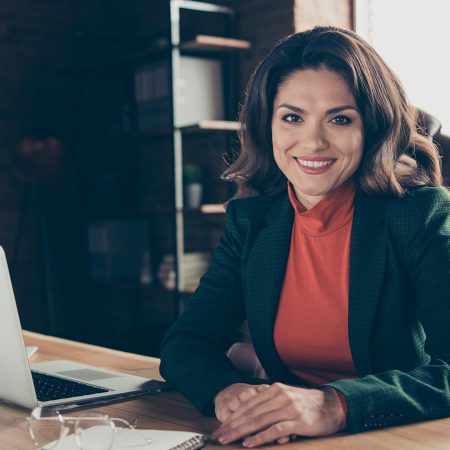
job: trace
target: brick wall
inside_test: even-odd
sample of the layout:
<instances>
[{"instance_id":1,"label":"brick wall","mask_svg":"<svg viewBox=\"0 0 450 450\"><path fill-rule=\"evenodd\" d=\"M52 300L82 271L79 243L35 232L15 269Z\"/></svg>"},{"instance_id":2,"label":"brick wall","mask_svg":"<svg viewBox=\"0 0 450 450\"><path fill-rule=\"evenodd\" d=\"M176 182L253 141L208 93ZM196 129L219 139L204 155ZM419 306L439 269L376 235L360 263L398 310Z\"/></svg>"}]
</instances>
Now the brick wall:
<instances>
[{"instance_id":1,"label":"brick wall","mask_svg":"<svg viewBox=\"0 0 450 450\"><path fill-rule=\"evenodd\" d=\"M241 38L250 40L253 46L251 50L243 52L239 59L239 88L242 93L250 76L259 62L280 39L294 32L302 31L317 25L332 25L349 28L353 27L353 17L352 0L234 0L226 3L230 6L234 7L238 15L238 34Z\"/></svg>"},{"instance_id":2,"label":"brick wall","mask_svg":"<svg viewBox=\"0 0 450 450\"><path fill-rule=\"evenodd\" d=\"M48 331L46 281L43 265L44 257L42 247L42 225L46 220L48 229L64 229L70 221L74 200L69 191L71 187L67 179L43 188L36 188L19 181L12 173L9 162L9 156L20 137L25 135L46 136L50 134L58 136L65 144L68 154L77 150L74 146L74 136L77 132L74 105L75 88L73 74L74 65L96 60L117 50L122 40L120 35L129 30L121 26L128 18L119 1L21 0L9 0L0 3L0 128L0 244L4 247L8 258L12 258L12 249L22 211L25 210L24 224L14 276L14 287L23 327L39 331ZM26 192L32 192L28 209L23 206ZM53 235L51 245L60 247L62 236L55 242ZM70 271L67 267L63 269L68 277ZM55 296L59 291L59 287L55 285ZM66 175L73 169L67 166ZM52 259L58 263L58 255Z\"/></svg>"},{"instance_id":3,"label":"brick wall","mask_svg":"<svg viewBox=\"0 0 450 450\"><path fill-rule=\"evenodd\" d=\"M68 13L65 2L53 2L17 0L0 2L0 78L1 82L0 95L0 189L2 193L0 203L0 242L9 258L11 257L12 245L18 226L25 193L30 188L16 179L11 172L9 162L9 154L20 136L35 130L48 129L57 124L62 125L67 123L63 118L68 109L68 95L59 95L67 90L68 79L61 73L68 63ZM35 197L32 197L30 206L26 213L19 255L14 277L16 296L24 327L40 329L46 326L46 316L43 301L43 290L44 286L40 262L42 258L39 236L39 211L36 206Z\"/></svg>"},{"instance_id":4,"label":"brick wall","mask_svg":"<svg viewBox=\"0 0 450 450\"><path fill-rule=\"evenodd\" d=\"M242 52L239 58L239 67L240 71L239 80L239 88L241 92L243 91L251 74L252 74L260 60L265 57L272 47L282 38L294 32L293 0L243 0L245 1L234 0L233 4L238 16L238 21L237 25L239 37L246 39L252 42L252 49L248 51Z\"/></svg>"},{"instance_id":5,"label":"brick wall","mask_svg":"<svg viewBox=\"0 0 450 450\"><path fill-rule=\"evenodd\" d=\"M294 22L296 31L303 31L318 25L329 25L352 29L353 25L353 0L294 0Z\"/></svg>"}]
</instances>

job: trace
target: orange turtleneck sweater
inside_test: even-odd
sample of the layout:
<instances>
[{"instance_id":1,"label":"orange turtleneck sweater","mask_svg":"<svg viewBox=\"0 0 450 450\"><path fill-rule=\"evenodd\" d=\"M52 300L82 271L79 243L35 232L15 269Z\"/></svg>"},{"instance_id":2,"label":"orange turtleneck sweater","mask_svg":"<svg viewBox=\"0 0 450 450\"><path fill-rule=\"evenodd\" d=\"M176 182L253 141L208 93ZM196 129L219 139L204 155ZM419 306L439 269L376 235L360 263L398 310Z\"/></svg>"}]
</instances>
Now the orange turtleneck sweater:
<instances>
[{"instance_id":1,"label":"orange turtleneck sweater","mask_svg":"<svg viewBox=\"0 0 450 450\"><path fill-rule=\"evenodd\" d=\"M308 211L298 200L292 188L288 183L289 198L295 211L290 251L275 324L274 335L275 345L282 360L293 374L313 385L321 384L344 378L354 378L356 374L350 350L348 338L348 307L350 242L353 214L353 205L355 190L354 180L349 180Z\"/></svg>"}]
</instances>

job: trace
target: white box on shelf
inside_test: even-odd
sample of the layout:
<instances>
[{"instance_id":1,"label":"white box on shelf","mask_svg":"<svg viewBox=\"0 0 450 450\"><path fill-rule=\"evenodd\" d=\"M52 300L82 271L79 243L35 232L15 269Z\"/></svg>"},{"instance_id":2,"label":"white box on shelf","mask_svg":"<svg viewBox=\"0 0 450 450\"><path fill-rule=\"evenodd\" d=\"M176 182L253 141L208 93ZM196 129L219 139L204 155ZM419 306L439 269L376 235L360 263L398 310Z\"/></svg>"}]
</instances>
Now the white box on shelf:
<instances>
[{"instance_id":1,"label":"white box on shelf","mask_svg":"<svg viewBox=\"0 0 450 450\"><path fill-rule=\"evenodd\" d=\"M180 61L180 75L177 87L177 92L175 98L175 126L180 127L193 125L202 120L224 120L224 111L222 69L222 63L218 60L187 56L181 56Z\"/></svg>"}]
</instances>

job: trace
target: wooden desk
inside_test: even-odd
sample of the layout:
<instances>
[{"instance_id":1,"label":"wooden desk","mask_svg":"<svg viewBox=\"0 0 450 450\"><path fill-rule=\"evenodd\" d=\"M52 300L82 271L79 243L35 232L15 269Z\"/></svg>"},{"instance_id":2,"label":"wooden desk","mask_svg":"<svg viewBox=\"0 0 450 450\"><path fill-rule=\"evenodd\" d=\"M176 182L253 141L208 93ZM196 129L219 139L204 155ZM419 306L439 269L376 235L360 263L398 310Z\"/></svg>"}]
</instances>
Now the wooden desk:
<instances>
[{"instance_id":1,"label":"wooden desk","mask_svg":"<svg viewBox=\"0 0 450 450\"><path fill-rule=\"evenodd\" d=\"M282 448L294 450L335 450L344 449L367 450L421 450L450 449L450 419L442 419L404 426L351 435L343 433L332 437L308 439L287 444ZM201 416L189 402L176 392L167 392L95 409L94 410L133 421L135 417L139 416L138 427L159 429L188 430L209 434L219 425L215 419ZM131 354L46 336L25 331L24 336L27 345L39 345L39 352L32 357L34 362L65 358L80 362L128 372L152 378L161 379L158 372L159 360L154 358ZM23 450L34 448L27 431L25 419L29 413L24 409L4 405L0 405L0 450L14 449ZM238 445L230 445L226 448L243 448ZM224 447L209 445L218 449ZM280 446L269 446L274 449Z\"/></svg>"}]
</instances>

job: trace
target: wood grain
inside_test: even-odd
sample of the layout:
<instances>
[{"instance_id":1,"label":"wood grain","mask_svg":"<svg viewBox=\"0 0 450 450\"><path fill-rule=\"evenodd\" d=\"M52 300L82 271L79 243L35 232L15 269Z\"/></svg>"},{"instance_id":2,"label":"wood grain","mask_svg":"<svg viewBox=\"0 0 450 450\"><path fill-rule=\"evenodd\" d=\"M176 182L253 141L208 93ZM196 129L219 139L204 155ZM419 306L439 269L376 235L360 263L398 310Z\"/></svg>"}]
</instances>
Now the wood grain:
<instances>
[{"instance_id":1,"label":"wood grain","mask_svg":"<svg viewBox=\"0 0 450 450\"><path fill-rule=\"evenodd\" d=\"M443 419L351 435L343 433L330 437L300 440L285 445L292 450L338 450L343 449L352 450L421 450L450 449L450 419ZM132 421L138 416L138 428L148 428L172 430L187 430L209 434L219 425L215 419L201 416L187 399L176 392L167 392L148 396L133 400L93 409L93 410ZM32 358L33 362L64 358L101 367L128 372L160 380L158 359L141 355L132 354L24 331L25 344L39 346L39 350ZM27 431L26 424L27 410L3 404L0 407L0 450L14 449L23 450L34 448ZM242 448L239 444L224 446L228 448ZM266 448L275 448L279 446L267 446ZM209 445L210 448L219 446Z\"/></svg>"}]
</instances>

